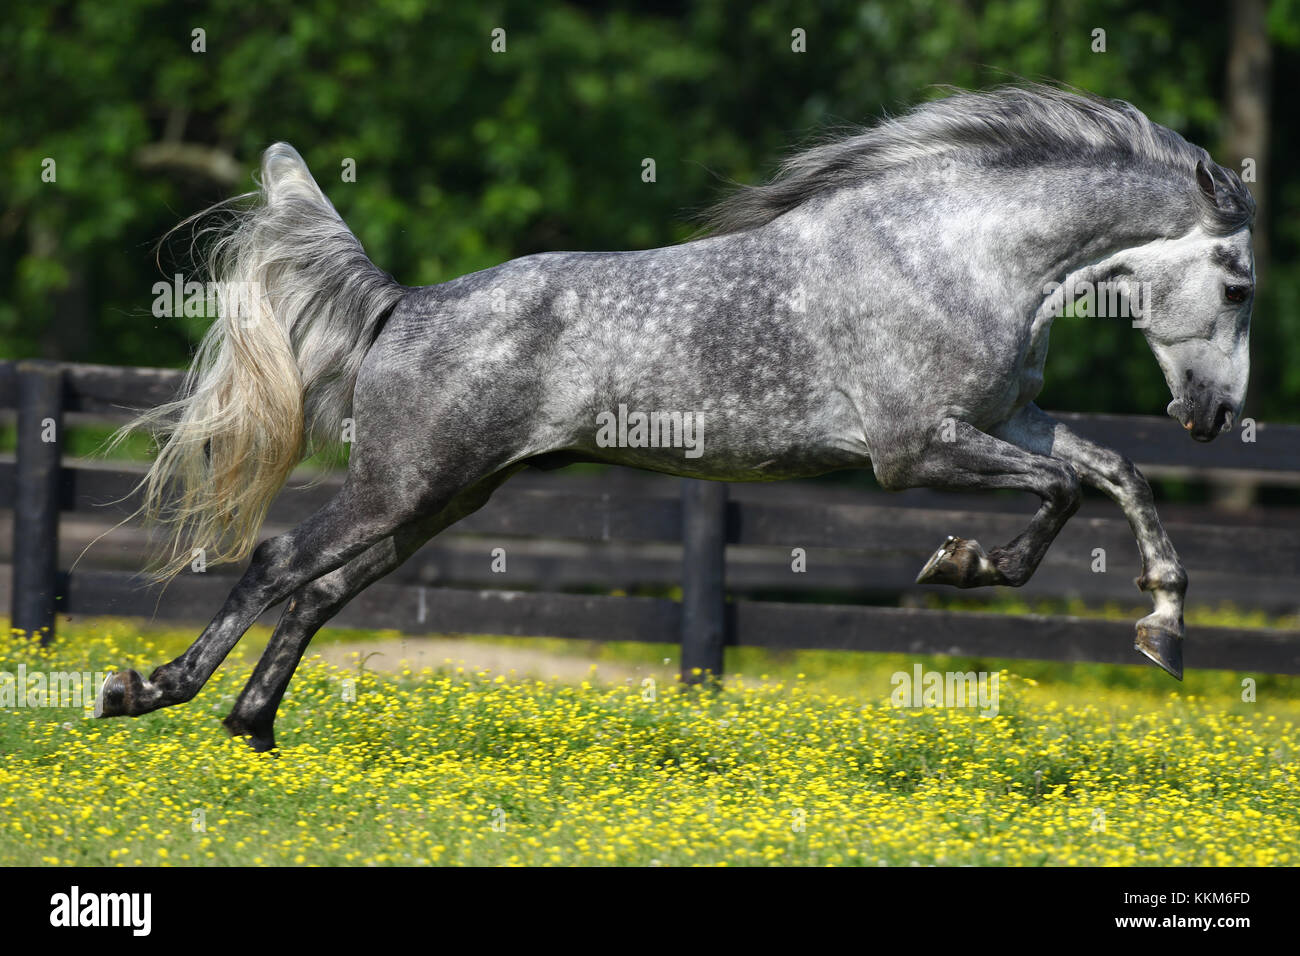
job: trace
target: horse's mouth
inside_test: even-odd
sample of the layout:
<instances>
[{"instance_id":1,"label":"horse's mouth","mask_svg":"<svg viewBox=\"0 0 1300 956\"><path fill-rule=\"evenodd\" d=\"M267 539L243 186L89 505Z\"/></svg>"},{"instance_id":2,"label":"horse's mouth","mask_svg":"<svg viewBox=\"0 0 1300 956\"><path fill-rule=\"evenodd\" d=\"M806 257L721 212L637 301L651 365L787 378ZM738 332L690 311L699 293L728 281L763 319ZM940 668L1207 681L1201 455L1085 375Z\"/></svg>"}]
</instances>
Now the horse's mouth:
<instances>
[{"instance_id":1,"label":"horse's mouth","mask_svg":"<svg viewBox=\"0 0 1300 956\"><path fill-rule=\"evenodd\" d=\"M1223 432L1231 429L1234 421L1233 406L1213 395L1208 402L1193 404L1183 398L1175 399L1167 406L1167 414L1179 421L1190 434L1193 439L1199 442L1210 442Z\"/></svg>"}]
</instances>

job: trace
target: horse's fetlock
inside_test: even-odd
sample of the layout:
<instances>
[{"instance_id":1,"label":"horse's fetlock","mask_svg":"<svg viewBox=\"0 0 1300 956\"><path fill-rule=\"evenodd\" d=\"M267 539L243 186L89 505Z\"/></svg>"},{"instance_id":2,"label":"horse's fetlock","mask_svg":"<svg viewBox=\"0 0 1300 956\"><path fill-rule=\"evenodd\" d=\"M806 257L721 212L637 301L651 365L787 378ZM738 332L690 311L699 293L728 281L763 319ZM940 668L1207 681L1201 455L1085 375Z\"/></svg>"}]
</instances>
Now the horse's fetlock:
<instances>
[{"instance_id":1,"label":"horse's fetlock","mask_svg":"<svg viewBox=\"0 0 1300 956\"><path fill-rule=\"evenodd\" d=\"M148 684L154 691L158 698L158 706L169 706L188 702L196 696L198 688L195 681L189 679L172 664L164 664L154 670L148 680Z\"/></svg>"},{"instance_id":2,"label":"horse's fetlock","mask_svg":"<svg viewBox=\"0 0 1300 956\"><path fill-rule=\"evenodd\" d=\"M1185 594L1188 583L1188 578L1186 572L1180 565L1174 564L1146 570L1136 581L1138 588L1145 592L1159 591L1171 593L1180 596Z\"/></svg>"}]
</instances>

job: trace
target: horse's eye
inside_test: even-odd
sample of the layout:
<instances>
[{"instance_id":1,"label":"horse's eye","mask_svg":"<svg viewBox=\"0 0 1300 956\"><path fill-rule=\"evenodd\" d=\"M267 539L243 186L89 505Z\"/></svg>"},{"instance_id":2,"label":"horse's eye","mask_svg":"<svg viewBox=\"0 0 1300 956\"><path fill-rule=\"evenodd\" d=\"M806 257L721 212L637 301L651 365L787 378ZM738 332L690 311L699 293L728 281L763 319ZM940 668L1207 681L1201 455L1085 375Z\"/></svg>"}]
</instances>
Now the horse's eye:
<instances>
[{"instance_id":1,"label":"horse's eye","mask_svg":"<svg viewBox=\"0 0 1300 956\"><path fill-rule=\"evenodd\" d=\"M1241 303L1246 301L1250 293L1250 287L1243 285L1227 285L1225 288L1225 297L1227 301L1234 303Z\"/></svg>"}]
</instances>

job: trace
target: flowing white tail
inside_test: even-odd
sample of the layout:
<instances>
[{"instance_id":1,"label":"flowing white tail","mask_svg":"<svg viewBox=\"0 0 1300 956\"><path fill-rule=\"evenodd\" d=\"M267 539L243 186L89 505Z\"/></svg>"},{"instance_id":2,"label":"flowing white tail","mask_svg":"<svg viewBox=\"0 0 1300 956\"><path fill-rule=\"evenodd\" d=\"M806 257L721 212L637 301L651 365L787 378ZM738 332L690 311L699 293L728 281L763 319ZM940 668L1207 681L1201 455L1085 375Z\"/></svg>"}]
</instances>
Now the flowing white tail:
<instances>
[{"instance_id":1,"label":"flowing white tail","mask_svg":"<svg viewBox=\"0 0 1300 956\"><path fill-rule=\"evenodd\" d=\"M193 218L197 220L221 209L230 219L207 230L216 234L205 258L207 279L216 282L218 317L202 340L177 400L146 413L117 435L142 426L154 432L161 448L142 484L144 516L168 529L156 575L166 579L191 564L194 549L202 549L206 562L240 561L251 553L269 506L296 464L319 447L338 441L343 419L349 416L357 373L383 319L406 290L371 263L294 148L278 142L263 153L259 190L238 199L252 204L233 213L224 203Z\"/></svg>"}]
</instances>

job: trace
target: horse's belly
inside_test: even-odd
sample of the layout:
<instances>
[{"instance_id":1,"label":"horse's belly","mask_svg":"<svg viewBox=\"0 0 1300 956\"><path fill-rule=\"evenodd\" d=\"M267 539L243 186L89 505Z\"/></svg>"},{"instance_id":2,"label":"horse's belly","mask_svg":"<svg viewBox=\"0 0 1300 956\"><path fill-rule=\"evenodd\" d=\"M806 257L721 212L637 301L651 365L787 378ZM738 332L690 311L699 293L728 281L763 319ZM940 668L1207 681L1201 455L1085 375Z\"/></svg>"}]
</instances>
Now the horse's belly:
<instances>
[{"instance_id":1,"label":"horse's belly","mask_svg":"<svg viewBox=\"0 0 1300 956\"><path fill-rule=\"evenodd\" d=\"M594 439L589 450L601 460L684 476L740 481L759 481L812 476L847 467L864 467L868 462L864 441L827 414L809 414L806 408L797 415L759 406L713 405L706 403L699 410L647 411L624 405L596 416Z\"/></svg>"}]
</instances>

